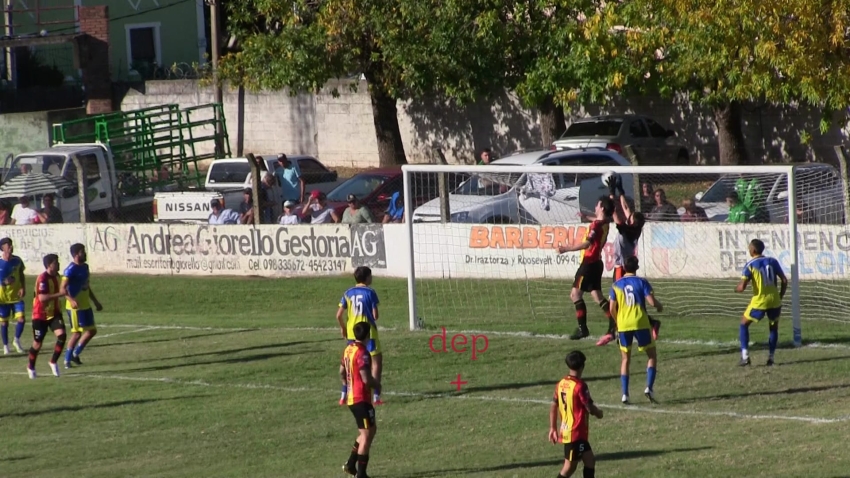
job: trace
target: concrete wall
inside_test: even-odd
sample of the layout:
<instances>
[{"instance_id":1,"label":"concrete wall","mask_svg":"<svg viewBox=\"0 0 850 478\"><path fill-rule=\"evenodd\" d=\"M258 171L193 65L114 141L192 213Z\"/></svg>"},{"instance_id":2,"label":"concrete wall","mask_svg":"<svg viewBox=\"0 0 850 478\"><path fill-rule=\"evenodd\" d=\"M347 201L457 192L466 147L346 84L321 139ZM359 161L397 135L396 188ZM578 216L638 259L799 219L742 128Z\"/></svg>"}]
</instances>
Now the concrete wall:
<instances>
[{"instance_id":1,"label":"concrete wall","mask_svg":"<svg viewBox=\"0 0 850 478\"><path fill-rule=\"evenodd\" d=\"M244 152L269 153L285 152L317 155L327 165L365 167L377 165L377 150L370 102L365 81L358 82L356 92L350 91L346 81L329 83L318 95L306 94L290 95L287 91L277 92L244 93L244 102L236 90L225 90L224 97L226 120L232 148L236 154L239 130L240 103L244 119L242 137ZM449 102L433 99L399 102L399 123L408 160L412 162L429 162L433 156L433 145L440 145L450 162L472 162L476 152L488 146L503 155L517 150L540 147L540 129L536 113L525 108L514 95L507 93L492 101L458 107ZM818 131L819 113L810 109L789 107L783 108L747 106L744 116L744 132L751 156L756 159L766 158L770 161L793 161L819 160L834 163L833 145L846 143L850 130L844 121L822 136ZM676 131L691 153L702 164L716 161L718 150L715 127L710 111L680 99L668 100L637 98L618 100L605 107L589 107L572 113L572 117L609 113L634 113L647 114ZM183 107L212 102L212 91L187 80L147 82L143 91L131 90L123 99L121 109L128 110L166 103L176 103ZM811 146L802 145L801 131L809 131L812 137ZM330 93L335 86L339 92L338 98Z\"/></svg>"},{"instance_id":2,"label":"concrete wall","mask_svg":"<svg viewBox=\"0 0 850 478\"><path fill-rule=\"evenodd\" d=\"M0 163L10 154L15 155L25 152L50 147L51 137L51 124L74 119L84 116L86 110L80 108L67 110L4 114L0 114Z\"/></svg>"}]
</instances>

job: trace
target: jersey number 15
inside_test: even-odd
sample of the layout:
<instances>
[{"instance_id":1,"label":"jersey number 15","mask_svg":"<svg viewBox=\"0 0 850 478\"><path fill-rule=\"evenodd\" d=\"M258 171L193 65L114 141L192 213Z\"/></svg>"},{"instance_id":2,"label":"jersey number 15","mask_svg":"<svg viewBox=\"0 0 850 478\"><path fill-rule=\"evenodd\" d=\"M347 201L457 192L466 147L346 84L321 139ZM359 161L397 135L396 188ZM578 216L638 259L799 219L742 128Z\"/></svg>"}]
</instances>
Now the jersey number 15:
<instances>
[{"instance_id":1,"label":"jersey number 15","mask_svg":"<svg viewBox=\"0 0 850 478\"><path fill-rule=\"evenodd\" d=\"M359 295L353 296L353 306L355 314L358 318L363 316L363 295Z\"/></svg>"}]
</instances>

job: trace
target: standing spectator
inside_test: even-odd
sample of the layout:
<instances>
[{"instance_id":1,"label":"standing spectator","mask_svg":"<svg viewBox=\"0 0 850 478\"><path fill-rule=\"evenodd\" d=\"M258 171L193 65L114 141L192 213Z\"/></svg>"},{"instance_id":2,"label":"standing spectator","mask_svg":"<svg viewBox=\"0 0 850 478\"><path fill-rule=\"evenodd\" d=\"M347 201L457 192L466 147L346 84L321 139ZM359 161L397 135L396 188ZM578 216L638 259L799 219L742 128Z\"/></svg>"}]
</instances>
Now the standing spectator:
<instances>
[{"instance_id":1,"label":"standing spectator","mask_svg":"<svg viewBox=\"0 0 850 478\"><path fill-rule=\"evenodd\" d=\"M642 188L640 201L641 207L641 212L646 214L652 210L655 205L653 190L653 185L648 182L642 182Z\"/></svg>"},{"instance_id":2,"label":"standing spectator","mask_svg":"<svg viewBox=\"0 0 850 478\"><path fill-rule=\"evenodd\" d=\"M375 222L374 221L368 208L362 206L355 195L349 194L347 198L348 206L343 213L341 222L346 224L367 223Z\"/></svg>"},{"instance_id":3,"label":"standing spectator","mask_svg":"<svg viewBox=\"0 0 850 478\"><path fill-rule=\"evenodd\" d=\"M209 224L214 225L235 224L239 224L239 214L231 209L224 209L221 201L217 199L213 199L210 204L211 206L212 212L209 217Z\"/></svg>"},{"instance_id":4,"label":"standing spectator","mask_svg":"<svg viewBox=\"0 0 850 478\"><path fill-rule=\"evenodd\" d=\"M267 172L263 177L261 184L261 191L260 198L261 202L262 218L261 220L263 224L271 224L273 221L274 204L278 201L278 198L274 196L273 183L274 185L275 178L273 174Z\"/></svg>"},{"instance_id":5,"label":"standing spectator","mask_svg":"<svg viewBox=\"0 0 850 478\"><path fill-rule=\"evenodd\" d=\"M35 209L31 208L29 198L24 196L19 199L19 204L15 205L12 211L11 217L12 219L12 224L17 225L28 225L36 223L38 219L38 214Z\"/></svg>"},{"instance_id":6,"label":"standing spectator","mask_svg":"<svg viewBox=\"0 0 850 478\"><path fill-rule=\"evenodd\" d=\"M389 206L383 218L383 223L399 223L404 221L404 202L403 197L400 192L395 192L392 196L390 200Z\"/></svg>"},{"instance_id":7,"label":"standing spectator","mask_svg":"<svg viewBox=\"0 0 850 478\"><path fill-rule=\"evenodd\" d=\"M726 223L747 223L749 214L745 205L741 203L737 192L733 191L726 196L726 201L729 208L729 212Z\"/></svg>"},{"instance_id":8,"label":"standing spectator","mask_svg":"<svg viewBox=\"0 0 850 478\"><path fill-rule=\"evenodd\" d=\"M61 211L58 207L55 206L55 198L53 194L46 194L43 198L43 208L38 213L39 222L44 224L47 223L63 223L63 219Z\"/></svg>"},{"instance_id":9,"label":"standing spectator","mask_svg":"<svg viewBox=\"0 0 850 478\"><path fill-rule=\"evenodd\" d=\"M277 159L279 165L275 169L274 174L277 178L281 188L282 196L282 201L291 200L299 203L303 200L305 192L305 183L301 175L300 169L287 158L285 154L280 154Z\"/></svg>"},{"instance_id":10,"label":"standing spectator","mask_svg":"<svg viewBox=\"0 0 850 478\"><path fill-rule=\"evenodd\" d=\"M299 216L295 214L293 210L296 204L292 201L285 201L283 205L283 211L279 217L278 221L280 225L293 225L300 224L300 220Z\"/></svg>"},{"instance_id":11,"label":"standing spectator","mask_svg":"<svg viewBox=\"0 0 850 478\"><path fill-rule=\"evenodd\" d=\"M309 214L311 218L311 224L334 223L338 223L340 219L333 209L327 206L326 196L318 190L313 190L310 196L310 200L303 206L302 213L305 216Z\"/></svg>"},{"instance_id":12,"label":"standing spectator","mask_svg":"<svg viewBox=\"0 0 850 478\"><path fill-rule=\"evenodd\" d=\"M243 200L240 204L239 209L239 224L253 224L254 220L252 191L250 188L246 188L243 192Z\"/></svg>"},{"instance_id":13,"label":"standing spectator","mask_svg":"<svg viewBox=\"0 0 850 478\"><path fill-rule=\"evenodd\" d=\"M476 164L481 165L488 165L491 163L492 151L490 148L484 148L480 154L480 159L478 163Z\"/></svg>"},{"instance_id":14,"label":"standing spectator","mask_svg":"<svg viewBox=\"0 0 850 478\"><path fill-rule=\"evenodd\" d=\"M4 200L0 200L0 225L7 225L11 224L12 219L11 218L10 205Z\"/></svg>"},{"instance_id":15,"label":"standing spectator","mask_svg":"<svg viewBox=\"0 0 850 478\"><path fill-rule=\"evenodd\" d=\"M708 221L707 215L704 209L696 205L695 201L692 199L684 199L681 206L684 208L684 212L681 216L681 221L686 222L699 222Z\"/></svg>"},{"instance_id":16,"label":"standing spectator","mask_svg":"<svg viewBox=\"0 0 850 478\"><path fill-rule=\"evenodd\" d=\"M654 193L655 204L651 211L648 215L647 219L651 221L679 221L679 216L675 207L667 201L666 194L663 189L657 189Z\"/></svg>"}]
</instances>

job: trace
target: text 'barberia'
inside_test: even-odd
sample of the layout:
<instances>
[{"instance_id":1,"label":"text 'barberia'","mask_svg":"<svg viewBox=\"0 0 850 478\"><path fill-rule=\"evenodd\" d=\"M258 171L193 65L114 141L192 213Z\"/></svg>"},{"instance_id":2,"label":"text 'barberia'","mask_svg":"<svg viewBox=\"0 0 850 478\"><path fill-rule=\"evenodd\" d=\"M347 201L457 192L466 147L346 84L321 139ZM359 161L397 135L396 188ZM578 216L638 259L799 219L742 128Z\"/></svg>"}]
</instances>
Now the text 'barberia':
<instances>
[{"instance_id":1,"label":"text 'barberia'","mask_svg":"<svg viewBox=\"0 0 850 478\"><path fill-rule=\"evenodd\" d=\"M160 227L157 233L138 232L135 226L130 227L126 242L128 254L153 255L177 255L254 256L258 257L276 255L298 257L321 257L325 258L342 257L350 257L351 246L347 228L339 228L332 231L319 233L311 226L308 231L302 227L296 228L280 227L275 230L250 229L243 232L231 232L233 228L200 225L195 232L182 234L168 231L166 227Z\"/></svg>"}]
</instances>

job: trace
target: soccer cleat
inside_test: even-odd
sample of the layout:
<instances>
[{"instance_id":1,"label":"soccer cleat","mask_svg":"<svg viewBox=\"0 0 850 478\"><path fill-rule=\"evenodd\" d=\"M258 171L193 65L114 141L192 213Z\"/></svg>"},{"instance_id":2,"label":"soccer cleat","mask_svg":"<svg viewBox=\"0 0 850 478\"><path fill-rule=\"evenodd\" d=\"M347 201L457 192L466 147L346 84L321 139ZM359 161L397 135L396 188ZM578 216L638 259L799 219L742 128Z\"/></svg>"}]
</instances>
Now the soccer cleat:
<instances>
[{"instance_id":1,"label":"soccer cleat","mask_svg":"<svg viewBox=\"0 0 850 478\"><path fill-rule=\"evenodd\" d=\"M357 473L356 469L350 468L348 467L347 463L342 466L344 473L351 476L355 476L358 474Z\"/></svg>"},{"instance_id":2,"label":"soccer cleat","mask_svg":"<svg viewBox=\"0 0 850 478\"><path fill-rule=\"evenodd\" d=\"M644 393L646 397L651 403L656 404L657 404L657 402L654 397L654 393L651 389L647 387L644 392Z\"/></svg>"},{"instance_id":3,"label":"soccer cleat","mask_svg":"<svg viewBox=\"0 0 850 478\"><path fill-rule=\"evenodd\" d=\"M739 361L739 366L747 366L751 365L751 361L750 358L746 358L748 359L741 359L740 363Z\"/></svg>"},{"instance_id":4,"label":"soccer cleat","mask_svg":"<svg viewBox=\"0 0 850 478\"><path fill-rule=\"evenodd\" d=\"M64 368L67 369L71 369L72 367L71 362L67 361L65 361L64 364Z\"/></svg>"},{"instance_id":5,"label":"soccer cleat","mask_svg":"<svg viewBox=\"0 0 850 478\"><path fill-rule=\"evenodd\" d=\"M373 400L373 405L377 406L380 405L384 405L384 403L379 397L375 397Z\"/></svg>"},{"instance_id":6,"label":"soccer cleat","mask_svg":"<svg viewBox=\"0 0 850 478\"><path fill-rule=\"evenodd\" d=\"M54 376L59 377L60 375L59 368L58 364L53 362L49 362L50 369Z\"/></svg>"},{"instance_id":7,"label":"soccer cleat","mask_svg":"<svg viewBox=\"0 0 850 478\"><path fill-rule=\"evenodd\" d=\"M27 368L28 375L30 379L36 379L37 377L36 372L35 370L28 367Z\"/></svg>"},{"instance_id":8,"label":"soccer cleat","mask_svg":"<svg viewBox=\"0 0 850 478\"><path fill-rule=\"evenodd\" d=\"M658 340L659 332L660 332L661 322L658 320L653 320L653 322L651 325L651 331L653 338L653 340Z\"/></svg>"},{"instance_id":9,"label":"soccer cleat","mask_svg":"<svg viewBox=\"0 0 850 478\"><path fill-rule=\"evenodd\" d=\"M624 404L628 404L629 402L629 396L627 395L622 395L621 402Z\"/></svg>"},{"instance_id":10,"label":"soccer cleat","mask_svg":"<svg viewBox=\"0 0 850 478\"><path fill-rule=\"evenodd\" d=\"M78 365L82 365L82 363L78 355L72 355L71 361L75 364Z\"/></svg>"},{"instance_id":11,"label":"soccer cleat","mask_svg":"<svg viewBox=\"0 0 850 478\"><path fill-rule=\"evenodd\" d=\"M569 336L570 340L578 340L583 339L589 336L589 329L585 328L578 327L572 335Z\"/></svg>"},{"instance_id":12,"label":"soccer cleat","mask_svg":"<svg viewBox=\"0 0 850 478\"><path fill-rule=\"evenodd\" d=\"M16 339L13 341L13 345L17 353L24 353L24 351L18 339Z\"/></svg>"},{"instance_id":13,"label":"soccer cleat","mask_svg":"<svg viewBox=\"0 0 850 478\"><path fill-rule=\"evenodd\" d=\"M614 335L610 333L603 336L597 341L596 345L598 346L602 346L606 345L611 342L614 341Z\"/></svg>"},{"instance_id":14,"label":"soccer cleat","mask_svg":"<svg viewBox=\"0 0 850 478\"><path fill-rule=\"evenodd\" d=\"M10 350L8 346L9 345L4 345L3 349L4 351L4 355L8 355L10 354Z\"/></svg>"},{"instance_id":15,"label":"soccer cleat","mask_svg":"<svg viewBox=\"0 0 850 478\"><path fill-rule=\"evenodd\" d=\"M768 358L767 363L766 361L766 366L768 366L769 367L774 365L774 360L772 358Z\"/></svg>"}]
</instances>

